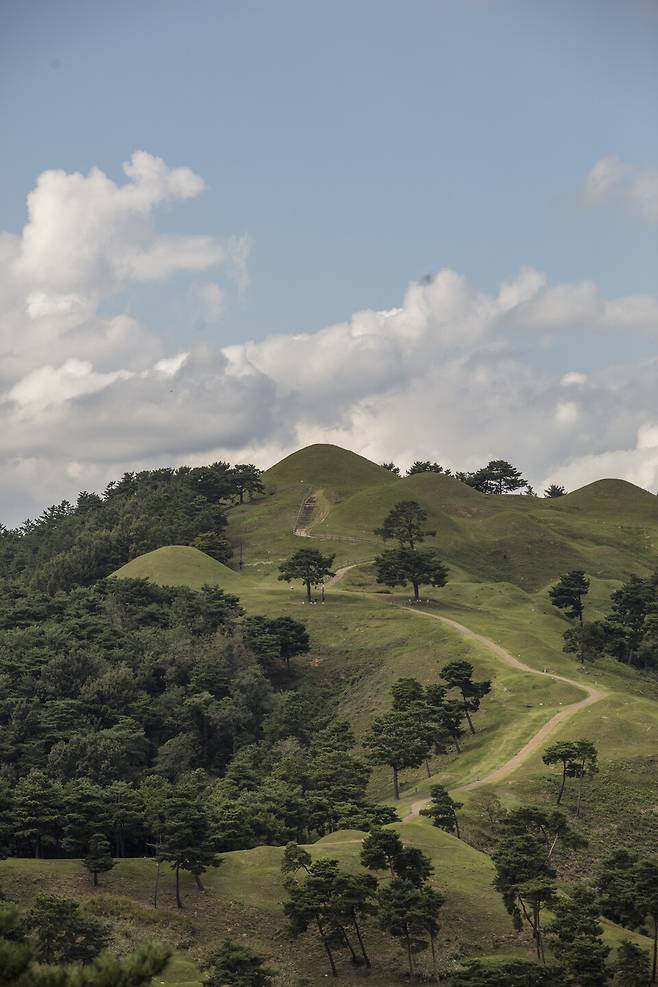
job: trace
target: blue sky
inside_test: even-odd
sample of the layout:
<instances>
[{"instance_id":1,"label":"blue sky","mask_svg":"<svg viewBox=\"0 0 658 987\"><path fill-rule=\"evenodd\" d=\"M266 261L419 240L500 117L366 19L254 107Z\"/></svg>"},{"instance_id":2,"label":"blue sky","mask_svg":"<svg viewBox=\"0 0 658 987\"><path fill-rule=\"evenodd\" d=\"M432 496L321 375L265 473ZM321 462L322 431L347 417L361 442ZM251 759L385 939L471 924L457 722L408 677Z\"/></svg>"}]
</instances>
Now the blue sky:
<instances>
[{"instance_id":1,"label":"blue sky","mask_svg":"<svg viewBox=\"0 0 658 987\"><path fill-rule=\"evenodd\" d=\"M6 136L0 147L0 228L10 234L4 352L3 394L20 421L23 446L5 451L15 487L5 496L12 512L25 496L23 476L40 469L62 493L82 481L92 486L125 465L235 454L266 462L306 441L327 437L377 458L428 456L462 464L490 454L525 454L535 483L559 475L578 483L606 467L648 486L658 483L658 454L646 464L658 412L655 400L658 145L658 3L654 0L462 0L270 2L20 0L0 10L0 108ZM193 354L176 377L176 418L188 421L189 442L163 438L174 430L163 420L156 438L145 424L140 445L121 445L117 423L110 454L98 454L98 431L110 412L94 400L135 401L129 432L150 420L139 381L155 379L151 367L180 353ZM102 197L70 176L98 168L119 188L130 183L122 166L140 149L172 168L185 168L184 193L153 191L145 212L125 218L106 186ZM459 420L428 404L429 426L417 446L397 428L396 394L429 395L453 389ZM468 304L448 278L419 303L426 319L422 354L409 355L410 326L419 315L407 286L447 268L466 279ZM466 410L482 401L472 382L496 373L498 390L525 391L524 404L485 407L478 422ZM495 303L501 282L513 281L524 267L544 273L535 302ZM149 273L116 274L122 257L143 251L145 242L177 256ZM285 372L298 351L295 333L314 334L306 365L316 389L305 396ZM204 389L189 367L216 365L216 375L204 385L219 403L201 429L191 401ZM545 454L510 433L510 420L527 420L535 411L555 429L539 442ZM243 421L232 404L248 373L261 414ZM47 181L32 203L39 216L27 227L26 195L51 168L69 175L62 187ZM236 283L230 236L249 246L247 286ZM208 285L223 298L213 317L201 317L195 299ZM587 376L587 392L562 400L563 374ZM394 346L378 312L395 307L403 311ZM363 369L347 387L353 345L370 354ZM48 455L32 436L43 433L39 413L53 422ZM423 366L445 375L447 383L426 382L411 394ZM334 391L313 366L319 352L334 378ZM451 327L473 347L455 359ZM242 347L223 377L225 346ZM72 448L82 417L88 417L90 433ZM607 414L624 379L623 407ZM325 334L334 322L346 326L344 338ZM186 250L207 251L195 267ZM282 357L266 339L280 333ZM473 335L473 319L484 319L487 329ZM65 255L70 243L78 244L75 264Z\"/></svg>"},{"instance_id":2,"label":"blue sky","mask_svg":"<svg viewBox=\"0 0 658 987\"><path fill-rule=\"evenodd\" d=\"M0 153L2 226L18 231L25 221L24 196L41 170L56 167L85 172L95 164L118 179L121 164L136 147L192 168L207 180L208 192L165 217L169 230L246 233L252 241L249 294L233 306L221 333L227 339L258 338L272 331L310 330L344 318L361 307L396 305L407 282L446 264L464 272L485 291L523 264L533 264L557 281L597 278L614 294L649 290L656 274L655 234L613 209L584 211L578 198L583 177L594 161L612 151L641 165L657 161L658 18L641 5L617 0L574 0L358 2L167 2L23 2L4 6L1 82L4 129L12 135ZM133 308L171 334L188 332L178 281L131 292Z\"/></svg>"}]
</instances>

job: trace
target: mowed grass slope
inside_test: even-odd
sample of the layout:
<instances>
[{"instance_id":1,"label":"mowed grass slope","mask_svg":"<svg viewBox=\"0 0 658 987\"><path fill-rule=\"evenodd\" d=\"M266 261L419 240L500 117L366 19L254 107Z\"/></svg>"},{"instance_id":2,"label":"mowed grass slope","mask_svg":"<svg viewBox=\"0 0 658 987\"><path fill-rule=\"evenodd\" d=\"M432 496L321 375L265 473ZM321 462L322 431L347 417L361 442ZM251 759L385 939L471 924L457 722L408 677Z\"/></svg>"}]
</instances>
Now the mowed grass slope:
<instances>
[{"instance_id":1,"label":"mowed grass slope","mask_svg":"<svg viewBox=\"0 0 658 987\"><path fill-rule=\"evenodd\" d=\"M328 971L325 955L317 936L312 931L295 940L290 936L282 906L286 896L280 871L283 847L262 847L223 854L221 866L204 874L206 893L200 894L189 874L182 877L184 910L175 909L172 871L163 864L158 910L151 904L156 866L152 859L120 860L113 871L102 877L102 886L94 890L78 861L11 860L0 862L0 878L5 892L26 908L43 888L79 899L87 909L111 925L115 947L122 951L134 950L145 941L162 941L176 950L171 968L158 980L169 987L200 984L202 963L225 937L244 942L263 954L277 970L279 984L291 987L302 982L314 985L325 983ZM439 967L446 975L463 960L476 957L512 957L533 959L528 934L517 935L493 885L494 869L489 857L422 820L395 825L405 843L420 847L433 861L432 885L445 896L438 942ZM337 953L340 979L348 983L367 982L382 987L397 983L404 978L405 958L398 944L379 930L374 921L364 923L364 938L374 964L371 973L351 967L345 952ZM331 835L306 848L315 859L336 858L344 871L360 872L359 854L363 832L346 831ZM419 974L430 977L429 954L418 956ZM606 924L606 937L611 943L620 939L620 930ZM386 874L377 875L386 883Z\"/></svg>"},{"instance_id":2,"label":"mowed grass slope","mask_svg":"<svg viewBox=\"0 0 658 987\"><path fill-rule=\"evenodd\" d=\"M426 474L401 480L359 459L355 482L348 482L353 456L333 447L310 447L267 473L274 476L267 496L230 511L230 535L243 539L247 575L232 574L239 584L225 587L238 594L249 613L293 615L307 624L312 638L312 653L295 661L297 674L333 691L340 715L348 718L360 738L374 717L390 706L390 686L399 676L413 676L426 683L436 680L443 663L461 657L474 663L477 678L492 678L494 687L475 719L477 735L466 739L464 754L433 758L430 781L421 768L404 774L402 813L437 780L456 790L506 762L555 712L583 697L577 683L594 683L605 691L605 699L564 723L550 739L587 737L599 746L602 779L585 790L583 824L591 838L594 858L616 845L628 845L634 831L629 805L641 813L641 846L658 845L658 773L652 760L658 751L658 681L609 659L582 670L562 649L562 635L569 622L550 605L546 590L560 573L577 566L593 577L587 604L590 619L605 614L610 594L630 572L649 573L658 559L658 498L623 481L601 481L554 501L524 497L486 497L448 477ZM328 590L326 605L305 605L301 588L276 582L277 563L303 545L337 554L336 564L372 559L383 545L372 532L392 506L401 499L417 499L429 513L428 525L437 533L425 543L439 547L451 570L447 587L429 592L428 612L448 616L497 642L534 669L548 669L573 679L573 686L513 670L488 650L434 620L404 608L406 595L378 586L367 560ZM224 865L211 881L219 897L223 876L235 872L236 899L229 909L234 929L275 957L293 955L280 924L267 925L260 916L274 900L279 850L259 847ZM463 949L505 955L511 948L507 915L499 922L493 897L485 900L492 911L475 925L475 939L469 939L469 872L463 860L452 884L453 926L461 929ZM538 751L495 789L508 805L552 799L554 785ZM291 534L299 504L313 492L321 505L307 540ZM454 841L420 821L401 825L410 841L447 840L448 855L458 861ZM316 846L354 861L356 834L334 834ZM390 797L389 771L378 768L373 775L371 795L384 801ZM447 866L435 847L438 886L448 887ZM181 581L193 586L212 581L193 567ZM489 887L491 879L475 868L474 884ZM337 462L344 473L332 487L330 473ZM158 576L149 560L140 575ZM593 826L598 815L606 830L599 835ZM307 957L323 958L309 942ZM252 892L260 912L249 913ZM259 905L260 881L269 888ZM394 983L398 974L374 983ZM573 874L584 873L580 859Z\"/></svg>"},{"instance_id":3,"label":"mowed grass slope","mask_svg":"<svg viewBox=\"0 0 658 987\"><path fill-rule=\"evenodd\" d=\"M428 527L437 531L425 544L439 546L447 562L473 579L488 582L507 581L532 593L569 568L582 568L602 578L613 579L630 571L648 571L658 553L658 497L621 480L602 480L555 500L522 496L485 496L453 478L429 472L399 479L375 464L335 446L314 445L295 453L264 473L268 495L230 510L229 536L236 546L242 543L247 568L268 574L301 543L292 533L301 503L313 493L319 504L309 526L311 536L306 543L336 556L336 565L373 557L383 547L374 530L394 504L403 499L417 500L428 513Z\"/></svg>"},{"instance_id":4,"label":"mowed grass slope","mask_svg":"<svg viewBox=\"0 0 658 987\"><path fill-rule=\"evenodd\" d=\"M203 585L219 586L228 592L239 594L242 588L242 582L240 574L192 546L165 546L132 560L112 574L117 578L145 578L164 586L186 585L195 590L201 589Z\"/></svg>"}]
</instances>

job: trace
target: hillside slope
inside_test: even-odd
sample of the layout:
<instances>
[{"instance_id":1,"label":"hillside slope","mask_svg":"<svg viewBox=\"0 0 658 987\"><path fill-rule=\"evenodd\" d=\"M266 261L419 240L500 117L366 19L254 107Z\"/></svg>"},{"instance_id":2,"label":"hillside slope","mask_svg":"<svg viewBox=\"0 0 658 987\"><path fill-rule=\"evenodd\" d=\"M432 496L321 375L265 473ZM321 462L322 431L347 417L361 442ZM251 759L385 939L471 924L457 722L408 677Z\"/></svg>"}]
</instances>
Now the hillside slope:
<instances>
[{"instance_id":1,"label":"hillside slope","mask_svg":"<svg viewBox=\"0 0 658 987\"><path fill-rule=\"evenodd\" d=\"M206 554L191 546L166 546L132 560L112 574L116 578L146 578L157 584L170 586L185 585L198 591L205 584L218 586L230 593L239 593L241 589L241 578L239 574Z\"/></svg>"}]
</instances>

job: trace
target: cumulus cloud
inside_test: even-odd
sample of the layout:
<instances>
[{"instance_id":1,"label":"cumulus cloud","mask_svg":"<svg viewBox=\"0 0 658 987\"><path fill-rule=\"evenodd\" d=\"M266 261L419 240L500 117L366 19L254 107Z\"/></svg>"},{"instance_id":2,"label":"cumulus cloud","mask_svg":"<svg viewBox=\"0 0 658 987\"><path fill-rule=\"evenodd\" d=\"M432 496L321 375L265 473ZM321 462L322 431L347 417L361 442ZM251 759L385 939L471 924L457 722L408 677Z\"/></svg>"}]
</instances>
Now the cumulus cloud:
<instances>
[{"instance_id":1,"label":"cumulus cloud","mask_svg":"<svg viewBox=\"0 0 658 987\"><path fill-rule=\"evenodd\" d=\"M609 470L652 488L658 484L658 404L655 361L624 368L562 374L539 370L528 357L539 329L582 332L593 328L625 333L658 329L658 299L648 294L607 299L594 282L551 285L545 274L527 266L492 293L479 290L462 274L446 268L407 287L395 309L362 309L349 319L314 332L281 335L227 347L212 337L223 314L224 293L214 274L218 263L244 288L248 239L162 235L154 225L154 210L164 202L188 199L203 192L203 180L188 168L170 168L159 159L139 151L124 168L126 181L118 185L96 168L86 176L47 171L29 196L29 221L20 235L0 234L0 465L0 518L14 522L81 488L98 488L123 470L173 463L245 459L266 466L301 445L319 441L340 443L378 461L393 459L403 467L415 458L433 458L455 468L473 469L495 455L517 461L536 486L541 476L571 486ZM123 311L105 315L117 290L136 281L159 280L186 269L198 272L187 297L194 318L209 326L202 346L195 340L179 352L168 351L159 335Z\"/></svg>"},{"instance_id":2,"label":"cumulus cloud","mask_svg":"<svg viewBox=\"0 0 658 987\"><path fill-rule=\"evenodd\" d=\"M585 205L594 206L610 200L619 202L650 225L658 222L658 168L642 167L624 162L617 155L609 155L600 159L592 166L585 179L583 191Z\"/></svg>"}]
</instances>

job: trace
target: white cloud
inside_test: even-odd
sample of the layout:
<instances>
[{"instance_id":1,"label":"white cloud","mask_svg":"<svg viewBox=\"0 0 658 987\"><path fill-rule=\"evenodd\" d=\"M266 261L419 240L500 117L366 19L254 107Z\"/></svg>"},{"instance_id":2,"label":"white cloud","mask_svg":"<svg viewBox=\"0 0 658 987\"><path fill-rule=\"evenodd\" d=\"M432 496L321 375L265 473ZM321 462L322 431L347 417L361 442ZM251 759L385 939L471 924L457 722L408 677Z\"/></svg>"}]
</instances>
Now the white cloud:
<instances>
[{"instance_id":1,"label":"white cloud","mask_svg":"<svg viewBox=\"0 0 658 987\"><path fill-rule=\"evenodd\" d=\"M547 275L528 266L488 294L472 286L463 275L446 268L407 287L397 308L359 310L349 320L312 332L281 335L239 345L189 345L183 352L168 351L160 338L127 313L98 314L118 288L137 280L160 279L185 269L200 272L187 297L193 318L211 324L222 317L225 296L214 275L201 274L218 261L240 286L246 284L247 239L164 235L155 230L152 213L159 204L200 194L204 182L187 168L171 169L158 158L139 152L125 168L126 182L118 185L96 168L86 176L45 172L30 195L29 222L20 236L0 233L0 468L0 519L14 521L80 488L97 489L123 470L171 463L243 458L266 466L297 447L315 441L337 442L379 461L392 458L403 466L419 456L470 470L495 455L518 462L534 484L541 475L570 486L608 470L652 486L658 438L658 398L655 362L605 371L556 373L534 369L533 346L542 345L533 329L578 332L594 328L625 333L658 329L658 298L648 294L606 299L594 282L550 285Z\"/></svg>"},{"instance_id":2,"label":"white cloud","mask_svg":"<svg viewBox=\"0 0 658 987\"><path fill-rule=\"evenodd\" d=\"M609 155L598 160L589 171L585 179L583 191L585 205L594 206L610 199L618 201L649 224L658 223L658 168L645 168L623 162L617 155Z\"/></svg>"},{"instance_id":3,"label":"white cloud","mask_svg":"<svg viewBox=\"0 0 658 987\"><path fill-rule=\"evenodd\" d=\"M225 302L224 291L216 282L196 282L190 288L188 294L193 315L196 322L202 324L221 320L225 311Z\"/></svg>"},{"instance_id":4,"label":"white cloud","mask_svg":"<svg viewBox=\"0 0 658 987\"><path fill-rule=\"evenodd\" d=\"M575 327L610 330L621 329L636 329L658 332L658 298L653 295L630 295L614 299L602 298L597 283L590 281L543 287L534 294L519 303L510 313L510 323L523 328L549 330L566 329Z\"/></svg>"}]
</instances>

